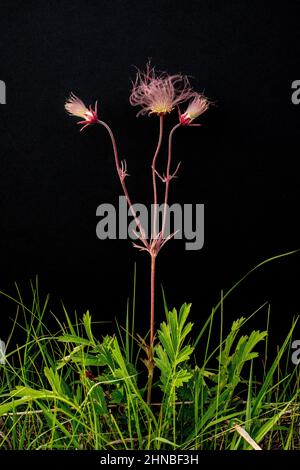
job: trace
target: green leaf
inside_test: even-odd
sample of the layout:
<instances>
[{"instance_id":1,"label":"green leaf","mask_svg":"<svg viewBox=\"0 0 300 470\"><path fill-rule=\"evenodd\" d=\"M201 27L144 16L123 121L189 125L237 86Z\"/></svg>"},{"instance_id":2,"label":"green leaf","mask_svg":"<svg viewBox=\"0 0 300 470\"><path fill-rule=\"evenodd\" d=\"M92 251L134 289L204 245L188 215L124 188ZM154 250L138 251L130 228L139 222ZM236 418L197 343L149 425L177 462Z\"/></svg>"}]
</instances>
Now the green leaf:
<instances>
[{"instance_id":1,"label":"green leaf","mask_svg":"<svg viewBox=\"0 0 300 470\"><path fill-rule=\"evenodd\" d=\"M187 371L187 364L194 349L190 344L184 344L192 328L192 323L186 323L190 310L191 304L183 304L178 315L176 309L166 313L167 321L162 323L157 333L160 343L155 346L155 352L154 359L156 366L161 370L160 382L160 386L166 394L173 394L176 388L182 387L184 383L188 382L192 376L192 373ZM179 364L181 368L178 370Z\"/></svg>"},{"instance_id":2,"label":"green leaf","mask_svg":"<svg viewBox=\"0 0 300 470\"><path fill-rule=\"evenodd\" d=\"M95 345L95 342L94 337L92 333L91 324L91 316L88 310L83 316L83 322L86 333L92 345Z\"/></svg>"},{"instance_id":3,"label":"green leaf","mask_svg":"<svg viewBox=\"0 0 300 470\"><path fill-rule=\"evenodd\" d=\"M81 337L74 335L70 334L66 334L62 336L58 336L58 341L63 342L73 343L83 345L90 346L94 344L92 343L91 342L91 341Z\"/></svg>"}]
</instances>

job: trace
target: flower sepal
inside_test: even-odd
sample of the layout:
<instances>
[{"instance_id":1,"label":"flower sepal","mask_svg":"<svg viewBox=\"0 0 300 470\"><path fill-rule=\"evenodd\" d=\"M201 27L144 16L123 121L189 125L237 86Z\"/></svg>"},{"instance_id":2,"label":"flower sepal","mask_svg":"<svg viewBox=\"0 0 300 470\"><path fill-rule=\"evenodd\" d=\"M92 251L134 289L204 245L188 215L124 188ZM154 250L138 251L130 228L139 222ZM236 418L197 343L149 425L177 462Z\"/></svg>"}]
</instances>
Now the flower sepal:
<instances>
[{"instance_id":1,"label":"flower sepal","mask_svg":"<svg viewBox=\"0 0 300 470\"><path fill-rule=\"evenodd\" d=\"M84 119L76 123L84 126L79 130L82 131L86 127L99 121L98 117L97 104L97 100L95 103L94 110L91 105L87 108L81 99L76 96L75 94L71 93L65 104L65 108L68 113L73 116L79 117Z\"/></svg>"}]
</instances>

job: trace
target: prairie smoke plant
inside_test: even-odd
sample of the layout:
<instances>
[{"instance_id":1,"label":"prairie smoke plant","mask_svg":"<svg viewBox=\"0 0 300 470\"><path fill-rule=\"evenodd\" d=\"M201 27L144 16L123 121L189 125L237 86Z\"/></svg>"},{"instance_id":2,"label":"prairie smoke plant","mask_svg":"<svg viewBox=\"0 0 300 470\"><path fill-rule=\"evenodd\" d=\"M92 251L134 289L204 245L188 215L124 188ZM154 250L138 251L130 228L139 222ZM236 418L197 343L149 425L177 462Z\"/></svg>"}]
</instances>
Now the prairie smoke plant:
<instances>
[{"instance_id":1,"label":"prairie smoke plant","mask_svg":"<svg viewBox=\"0 0 300 470\"><path fill-rule=\"evenodd\" d=\"M82 118L83 120L78 122L77 124L83 124L83 126L80 130L82 131L85 127L98 121L97 110L97 102L96 102L93 110L90 105L88 109L81 99L76 96L75 94L71 93L69 97L65 103L65 109L70 115Z\"/></svg>"},{"instance_id":2,"label":"prairie smoke plant","mask_svg":"<svg viewBox=\"0 0 300 470\"><path fill-rule=\"evenodd\" d=\"M180 114L180 123L184 125L188 125L195 119L205 112L209 107L210 103L208 99L203 95L198 93L194 93L194 96L192 100L189 104L186 110L183 114Z\"/></svg>"},{"instance_id":3,"label":"prairie smoke plant","mask_svg":"<svg viewBox=\"0 0 300 470\"><path fill-rule=\"evenodd\" d=\"M143 251L147 251L151 257L150 298L150 335L149 346L145 340L140 339L140 346L145 350L147 357L144 362L148 370L147 397L147 402L151 403L151 395L154 366L153 350L155 338L154 322L155 316L155 266L156 258L160 250L164 245L174 234L165 235L166 219L170 182L176 176L180 163L176 167L175 171L171 172L173 140L175 131L182 126L197 126L191 122L205 112L209 106L209 101L202 95L192 90L187 76L179 74L169 75L164 72L157 73L154 68L148 63L144 72L137 71L136 79L133 85L129 101L131 105L142 107L136 115L155 114L159 117L159 129L158 140L152 160L152 177L154 212L154 218L153 231L149 239L147 239L141 222L135 211L126 186L126 179L129 175L127 171L127 165L125 160L120 161L115 137L111 128L107 123L99 119L97 113L97 102L94 109L86 107L82 100L72 93L64 105L67 113L84 119L78 123L83 125L82 129L93 123L97 123L106 129L111 141L117 173L129 207L134 218L138 231L137 237L139 241L133 245ZM182 115L179 110L179 121L170 131L168 137L168 147L165 172L161 176L156 169L156 161L161 150L164 128L164 119L166 115L172 112L174 108L186 101L190 101L186 110ZM157 209L158 203L157 176L164 185L164 202L161 229L158 225Z\"/></svg>"},{"instance_id":4,"label":"prairie smoke plant","mask_svg":"<svg viewBox=\"0 0 300 470\"><path fill-rule=\"evenodd\" d=\"M133 84L129 101L132 106L140 106L141 110L136 115L155 114L159 115L169 113L175 108L175 106L189 99L193 94L188 78L188 77L180 74L170 75L164 72L157 73L154 68L148 63L144 72L138 70L137 73L135 82Z\"/></svg>"}]
</instances>

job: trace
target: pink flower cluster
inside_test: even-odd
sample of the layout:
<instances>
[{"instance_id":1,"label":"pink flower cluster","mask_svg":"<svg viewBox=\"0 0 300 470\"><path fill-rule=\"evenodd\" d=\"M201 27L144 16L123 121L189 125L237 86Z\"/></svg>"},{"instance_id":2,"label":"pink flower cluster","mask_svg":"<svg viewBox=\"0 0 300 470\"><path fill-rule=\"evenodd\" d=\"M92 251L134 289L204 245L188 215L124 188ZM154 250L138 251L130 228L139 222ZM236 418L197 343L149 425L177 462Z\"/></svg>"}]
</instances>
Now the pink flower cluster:
<instances>
[{"instance_id":1,"label":"pink flower cluster","mask_svg":"<svg viewBox=\"0 0 300 470\"><path fill-rule=\"evenodd\" d=\"M185 102L189 102L184 114L179 111L179 122L183 125L189 125L209 108L210 104L209 100L202 94L195 92L191 86L188 77L180 74L170 75L164 72L157 73L154 68L148 63L144 72L138 70L135 81L133 84L131 94L129 99L131 106L138 106L141 108L137 115L154 114L161 116L172 112L174 108ZM83 124L82 130L89 125L98 122L97 109L97 102L93 110L91 106L88 109L83 102L75 95L72 92L65 104L65 108L69 114L82 118L83 120L78 122L78 124Z\"/></svg>"}]
</instances>

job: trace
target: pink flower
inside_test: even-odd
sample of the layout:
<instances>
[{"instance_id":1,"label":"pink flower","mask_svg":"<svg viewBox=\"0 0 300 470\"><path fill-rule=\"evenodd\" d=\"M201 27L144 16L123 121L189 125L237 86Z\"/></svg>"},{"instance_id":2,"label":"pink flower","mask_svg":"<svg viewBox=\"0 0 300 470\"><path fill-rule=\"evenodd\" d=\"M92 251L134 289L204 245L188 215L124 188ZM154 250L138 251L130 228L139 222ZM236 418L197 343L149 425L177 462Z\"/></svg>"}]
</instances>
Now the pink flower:
<instances>
[{"instance_id":1,"label":"pink flower","mask_svg":"<svg viewBox=\"0 0 300 470\"><path fill-rule=\"evenodd\" d=\"M138 70L135 83L133 85L129 101L132 106L141 106L141 109L136 116L154 113L158 115L169 113L173 110L176 105L185 101L193 96L193 93L188 78L180 74L170 75L164 72L157 74L154 68L152 68L148 62L145 72Z\"/></svg>"},{"instance_id":2,"label":"pink flower","mask_svg":"<svg viewBox=\"0 0 300 470\"><path fill-rule=\"evenodd\" d=\"M79 130L82 131L86 127L91 124L98 122L97 109L97 101L95 104L94 111L90 105L88 109L80 98L78 98L75 94L71 93L69 98L66 100L65 107L66 111L71 115L82 118L84 119L76 124L83 124L83 127Z\"/></svg>"},{"instance_id":3,"label":"pink flower","mask_svg":"<svg viewBox=\"0 0 300 470\"><path fill-rule=\"evenodd\" d=\"M194 97L193 99L189 104L186 110L183 114L180 114L180 123L184 125L188 125L195 119L206 111L209 107L210 103L208 99L203 95L198 93L194 93Z\"/></svg>"}]
</instances>

